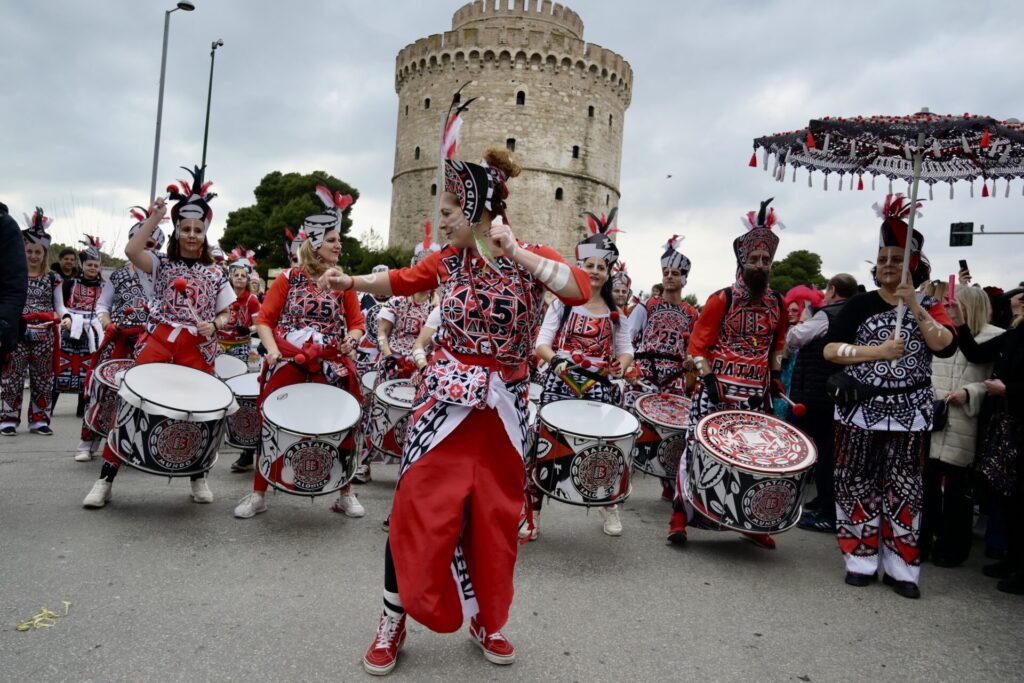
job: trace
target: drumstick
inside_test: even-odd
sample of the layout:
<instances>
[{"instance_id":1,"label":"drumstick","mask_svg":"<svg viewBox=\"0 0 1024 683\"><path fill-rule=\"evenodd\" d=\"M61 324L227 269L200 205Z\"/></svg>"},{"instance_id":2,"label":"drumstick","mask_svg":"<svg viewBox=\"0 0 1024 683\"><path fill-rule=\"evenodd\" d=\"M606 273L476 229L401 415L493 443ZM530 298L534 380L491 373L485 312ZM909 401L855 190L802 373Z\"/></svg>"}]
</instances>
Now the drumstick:
<instances>
[{"instance_id":1,"label":"drumstick","mask_svg":"<svg viewBox=\"0 0 1024 683\"><path fill-rule=\"evenodd\" d=\"M184 279L178 276L173 283L173 287L178 293L183 295L185 303L192 314L197 324L202 322L196 312L186 294L187 285Z\"/></svg>"},{"instance_id":2,"label":"drumstick","mask_svg":"<svg viewBox=\"0 0 1024 683\"><path fill-rule=\"evenodd\" d=\"M780 394L780 396L791 408L795 417L802 417L806 415L807 410L805 405L801 403L795 403L785 394Z\"/></svg>"}]
</instances>

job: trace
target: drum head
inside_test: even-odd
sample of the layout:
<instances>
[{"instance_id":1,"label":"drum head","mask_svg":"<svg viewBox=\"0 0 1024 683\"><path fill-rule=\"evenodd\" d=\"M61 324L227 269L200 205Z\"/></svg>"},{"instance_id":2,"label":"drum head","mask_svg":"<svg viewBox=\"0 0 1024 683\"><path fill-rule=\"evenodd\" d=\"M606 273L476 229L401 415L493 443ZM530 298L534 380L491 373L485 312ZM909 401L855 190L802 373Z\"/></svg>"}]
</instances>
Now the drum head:
<instances>
[{"instance_id":1,"label":"drum head","mask_svg":"<svg viewBox=\"0 0 1024 683\"><path fill-rule=\"evenodd\" d=\"M558 429L569 433L601 438L610 438L635 433L639 428L639 421L629 412L612 405L591 401L570 399L549 403L540 408L540 419Z\"/></svg>"},{"instance_id":2,"label":"drum head","mask_svg":"<svg viewBox=\"0 0 1024 683\"><path fill-rule=\"evenodd\" d=\"M533 402L540 402L543 392L543 385L536 383L531 382L529 386L529 400Z\"/></svg>"},{"instance_id":3,"label":"drum head","mask_svg":"<svg viewBox=\"0 0 1024 683\"><path fill-rule=\"evenodd\" d=\"M536 404L532 402L528 402L528 425L532 428L536 423L539 410Z\"/></svg>"},{"instance_id":4,"label":"drum head","mask_svg":"<svg viewBox=\"0 0 1024 683\"><path fill-rule=\"evenodd\" d=\"M398 379L388 381L381 384L374 390L375 396L378 400L388 405L409 409L414 405L416 390L408 379Z\"/></svg>"},{"instance_id":5,"label":"drum head","mask_svg":"<svg viewBox=\"0 0 1024 683\"><path fill-rule=\"evenodd\" d=\"M743 470L760 474L783 474L800 472L812 466L816 458L816 450L810 439L802 432L775 416L757 412L737 410L727 410L709 414L698 422L695 437L709 454L720 461Z\"/></svg>"},{"instance_id":6,"label":"drum head","mask_svg":"<svg viewBox=\"0 0 1024 683\"><path fill-rule=\"evenodd\" d=\"M235 396L241 397L252 398L258 397L260 391L259 378L261 373L249 373L231 378L225 382Z\"/></svg>"},{"instance_id":7,"label":"drum head","mask_svg":"<svg viewBox=\"0 0 1024 683\"><path fill-rule=\"evenodd\" d=\"M369 371L363 375L361 379L361 383L362 387L366 393L372 393L375 385L378 373L375 371Z\"/></svg>"},{"instance_id":8,"label":"drum head","mask_svg":"<svg viewBox=\"0 0 1024 683\"><path fill-rule=\"evenodd\" d=\"M236 357L226 354L221 354L216 357L214 364L214 372L220 379L225 380L248 373L248 367L247 363Z\"/></svg>"},{"instance_id":9,"label":"drum head","mask_svg":"<svg viewBox=\"0 0 1024 683\"><path fill-rule=\"evenodd\" d=\"M130 359L111 359L100 364L94 372L94 376L101 382L111 388L117 388L120 381L119 375L123 376L124 371L128 370L134 366L134 360Z\"/></svg>"},{"instance_id":10,"label":"drum head","mask_svg":"<svg viewBox=\"0 0 1024 683\"><path fill-rule=\"evenodd\" d=\"M274 391L264 401L262 409L264 418L282 429L305 435L321 435L334 434L350 429L358 422L360 415L360 407L358 401L349 393L331 385L312 383L303 383L283 387Z\"/></svg>"},{"instance_id":11,"label":"drum head","mask_svg":"<svg viewBox=\"0 0 1024 683\"><path fill-rule=\"evenodd\" d=\"M118 394L121 399L146 413L160 415L183 421L205 421L221 419L235 412L238 407L231 390L225 383L209 374L186 366L162 363L151 363L135 366L125 372Z\"/></svg>"},{"instance_id":12,"label":"drum head","mask_svg":"<svg viewBox=\"0 0 1024 683\"><path fill-rule=\"evenodd\" d=\"M635 410L646 420L654 424L676 430L683 430L687 428L689 411L691 403L688 398L675 395L656 393L647 393L637 398L634 405Z\"/></svg>"}]
</instances>

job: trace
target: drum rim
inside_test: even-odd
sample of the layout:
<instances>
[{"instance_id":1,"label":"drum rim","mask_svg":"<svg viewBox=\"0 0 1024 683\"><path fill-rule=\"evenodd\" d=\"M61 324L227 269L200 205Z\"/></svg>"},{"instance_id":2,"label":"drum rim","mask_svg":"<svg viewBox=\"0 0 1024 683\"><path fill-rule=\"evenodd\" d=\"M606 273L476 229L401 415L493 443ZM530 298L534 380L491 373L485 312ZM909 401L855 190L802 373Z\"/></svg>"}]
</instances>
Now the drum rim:
<instances>
[{"instance_id":1,"label":"drum rim","mask_svg":"<svg viewBox=\"0 0 1024 683\"><path fill-rule=\"evenodd\" d=\"M357 410L355 418L349 426L334 431L313 433L314 432L300 432L279 424L267 416L264 408L260 408L260 416L264 423L268 423L272 425L279 431L297 436L316 437L324 437L349 432L359 423L362 416L362 409L358 401L349 392L329 384L323 384L322 386L330 386L341 392L346 396L352 399ZM262 406L266 406L270 398L279 392L293 388L299 385L293 384L276 389L266 396ZM300 383L300 385L309 383Z\"/></svg>"},{"instance_id":2,"label":"drum rim","mask_svg":"<svg viewBox=\"0 0 1024 683\"><path fill-rule=\"evenodd\" d=\"M746 410L728 410L710 413L698 421L694 434L693 442L699 446L709 456L726 466L735 468L754 475L770 477L781 477L804 473L812 467L817 461L817 450L810 438L802 431L773 415ZM748 464L726 459L701 441L701 427L705 421L724 412L731 412L748 413L769 418L795 430L806 442L809 447L810 456L805 464L783 468L762 468Z\"/></svg>"},{"instance_id":3,"label":"drum rim","mask_svg":"<svg viewBox=\"0 0 1024 683\"><path fill-rule=\"evenodd\" d=\"M540 405L537 412L537 422L541 423L548 426L553 426L561 432L575 436L612 441L632 435L637 438L642 432L642 428L637 417L627 410L607 403L603 403L586 399L561 399L557 401L553 401ZM637 428L633 431L620 434L605 436L597 436L590 434L585 434L558 427L547 421L543 417L543 411L548 406L568 401L577 401L591 403L614 408L623 412L637 422Z\"/></svg>"},{"instance_id":4,"label":"drum rim","mask_svg":"<svg viewBox=\"0 0 1024 683\"><path fill-rule=\"evenodd\" d=\"M148 365L166 365L185 369L184 366L164 363L136 365L126 371L117 390L117 396L136 409L148 414L144 406L148 405L162 410L153 413L172 419L190 422L208 422L223 419L237 412L238 406L233 393L223 380L215 375L202 372L193 368L186 368L211 378L223 384L230 394L230 401L227 406L213 410L204 411L192 410L186 410L163 404L146 398L133 389L127 380L129 373L138 368L144 368ZM193 416L210 415L206 419L193 419ZM124 394L130 394L130 398ZM187 416L182 419L181 415Z\"/></svg>"},{"instance_id":5,"label":"drum rim","mask_svg":"<svg viewBox=\"0 0 1024 683\"><path fill-rule=\"evenodd\" d=\"M648 423L663 427L677 431L687 431L688 425L682 426L670 424L649 417L638 407L641 400L648 396L659 395L664 392L651 391L653 392L646 392L637 397L634 403L634 410L637 414L638 419L646 420ZM678 398L686 398L686 397L670 394L670 396Z\"/></svg>"},{"instance_id":6,"label":"drum rim","mask_svg":"<svg viewBox=\"0 0 1024 683\"><path fill-rule=\"evenodd\" d=\"M383 390L387 386L401 383L406 384L415 389L412 384L411 380L404 378L389 380L376 384L373 390L373 398L388 406L398 408L406 409L411 411L416 406L415 395L415 390L413 399L408 405L404 403L397 403L385 396L378 394L378 392Z\"/></svg>"},{"instance_id":7,"label":"drum rim","mask_svg":"<svg viewBox=\"0 0 1024 683\"><path fill-rule=\"evenodd\" d=\"M248 365L245 361L226 353L219 353L214 360L212 375L223 381L245 374L249 374ZM218 360L222 358L228 359L231 362L228 364L240 363L243 369L243 371L228 377L224 377L217 373L216 365Z\"/></svg>"},{"instance_id":8,"label":"drum rim","mask_svg":"<svg viewBox=\"0 0 1024 683\"><path fill-rule=\"evenodd\" d=\"M173 473L166 471L160 471L141 466L132 462L121 453L116 446L116 434L117 430L116 427L111 429L106 438L107 444L120 462L134 469L151 474L171 478L178 478L200 474L204 474L212 470L219 458L219 449L215 449L213 455L210 460L208 467L199 471L190 471L178 473Z\"/></svg>"},{"instance_id":9,"label":"drum rim","mask_svg":"<svg viewBox=\"0 0 1024 683\"><path fill-rule=\"evenodd\" d=\"M99 372L101 368L112 363L130 363L131 365L123 371L125 372L135 366L135 362L134 359L124 358L110 358L96 365L92 373L92 377L95 377L99 383L116 391L120 387L120 382L116 385L109 384L103 380L103 375Z\"/></svg>"}]
</instances>

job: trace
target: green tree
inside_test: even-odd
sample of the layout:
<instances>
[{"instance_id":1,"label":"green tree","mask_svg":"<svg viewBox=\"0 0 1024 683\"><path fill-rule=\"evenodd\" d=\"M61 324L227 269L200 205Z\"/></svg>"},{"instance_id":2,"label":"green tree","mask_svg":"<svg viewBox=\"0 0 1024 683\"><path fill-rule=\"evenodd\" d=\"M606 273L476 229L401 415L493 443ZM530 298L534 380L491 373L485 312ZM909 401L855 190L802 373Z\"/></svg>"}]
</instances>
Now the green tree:
<instances>
[{"instance_id":1,"label":"green tree","mask_svg":"<svg viewBox=\"0 0 1024 683\"><path fill-rule=\"evenodd\" d=\"M784 258L773 265L769 280L770 287L783 295L793 287L802 284L823 289L827 286L827 281L821 272L821 258L818 254L805 250L797 250L790 253Z\"/></svg>"},{"instance_id":2,"label":"green tree","mask_svg":"<svg viewBox=\"0 0 1024 683\"><path fill-rule=\"evenodd\" d=\"M53 242L47 252L49 264L59 262L59 253L66 248L72 248L79 254L84 247L80 244L76 245L67 245L66 244ZM116 269L126 263L126 259L111 255L104 251L101 251L101 268L109 268ZM104 246L105 251L108 246Z\"/></svg>"},{"instance_id":3,"label":"green tree","mask_svg":"<svg viewBox=\"0 0 1024 683\"><path fill-rule=\"evenodd\" d=\"M241 244L254 251L259 270L264 276L270 268L280 268L288 265L284 229L289 228L296 233L306 216L322 212L324 207L315 194L316 185L323 185L332 191L352 195L355 204L359 196L358 190L341 180L321 171L305 174L274 171L264 176L254 191L256 204L238 209L229 213L224 234L219 243L226 252ZM351 227L351 206L343 213L341 226L342 244L341 266L351 272L367 272L364 264L388 263L388 265L409 265L409 252L398 249L374 251L368 250L348 234Z\"/></svg>"},{"instance_id":4,"label":"green tree","mask_svg":"<svg viewBox=\"0 0 1024 683\"><path fill-rule=\"evenodd\" d=\"M701 305L696 294L691 293L683 296L683 301L684 301L699 309L701 308Z\"/></svg>"}]
</instances>

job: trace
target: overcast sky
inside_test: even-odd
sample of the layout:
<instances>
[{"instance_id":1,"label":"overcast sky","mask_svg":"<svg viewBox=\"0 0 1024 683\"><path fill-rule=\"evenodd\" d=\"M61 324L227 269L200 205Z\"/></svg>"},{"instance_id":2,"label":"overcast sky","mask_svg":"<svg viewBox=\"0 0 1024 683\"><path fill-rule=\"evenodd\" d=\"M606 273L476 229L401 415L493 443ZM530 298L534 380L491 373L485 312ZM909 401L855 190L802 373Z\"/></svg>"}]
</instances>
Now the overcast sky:
<instances>
[{"instance_id":1,"label":"overcast sky","mask_svg":"<svg viewBox=\"0 0 1024 683\"><path fill-rule=\"evenodd\" d=\"M742 230L738 217L771 195L785 225L779 257L796 248L821 253L826 275L845 270L865 279L876 246L879 222L869 207L886 192L884 182L874 192L822 191L819 176L810 190L804 174L780 184L747 165L754 136L802 127L810 119L826 115L907 114L927 105L933 112L1024 118L1022 97L1024 2L879 2L578 0L568 3L585 21L585 39L616 51L631 63L635 77L632 104L625 117L619 245L634 274L657 266L661 243L674 232L687 236L682 248L694 261L688 289L701 297L732 280L731 239ZM397 109L393 75L396 52L419 37L448 30L459 1L195 0L197 11L172 13L158 189L180 176L177 166L197 164L201 155L210 43L220 37L226 44L217 51L208 164L217 192L213 236L220 235L228 211L254 202L252 191L266 172L327 170L359 189L354 233L388 227ZM13 0L5 4L0 23L0 197L18 219L39 203L53 218L56 241L74 242L82 231L97 232L121 249L126 239L128 205L147 203L150 179L163 19L173 0ZM1007 287L1024 278L1020 257L1024 236L976 238L970 250L947 247L950 221L974 220L992 230L1024 230L1024 181L1018 179L1005 199L1001 182L997 198L970 198L966 183L958 183L954 200L939 186L920 223L936 277L946 277L964 257L979 280Z\"/></svg>"}]
</instances>

